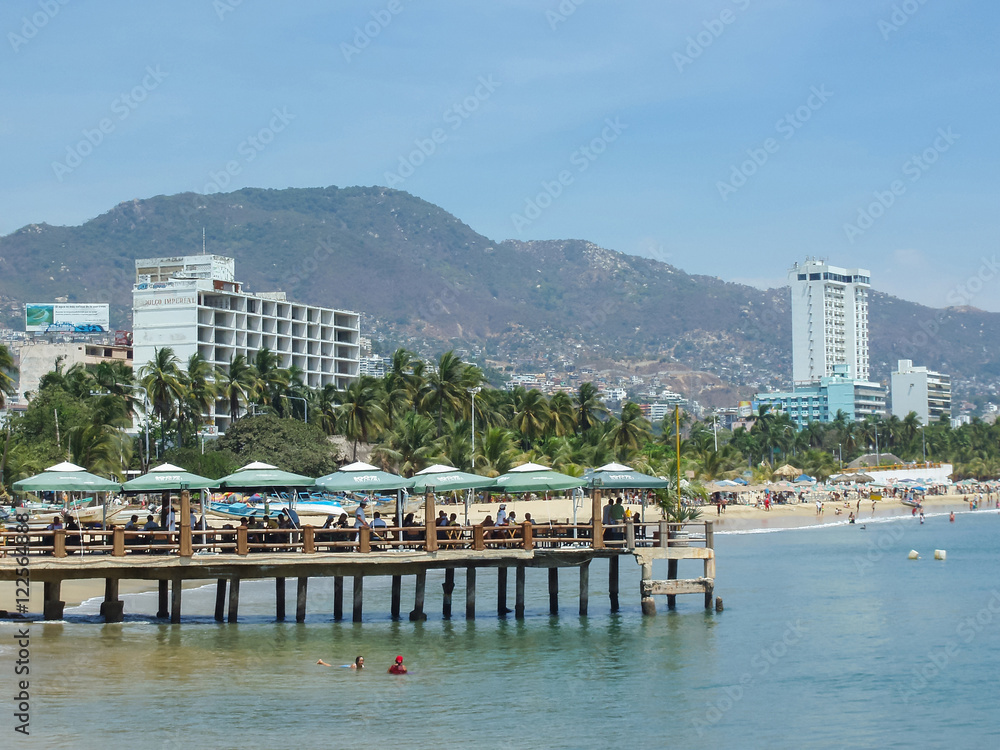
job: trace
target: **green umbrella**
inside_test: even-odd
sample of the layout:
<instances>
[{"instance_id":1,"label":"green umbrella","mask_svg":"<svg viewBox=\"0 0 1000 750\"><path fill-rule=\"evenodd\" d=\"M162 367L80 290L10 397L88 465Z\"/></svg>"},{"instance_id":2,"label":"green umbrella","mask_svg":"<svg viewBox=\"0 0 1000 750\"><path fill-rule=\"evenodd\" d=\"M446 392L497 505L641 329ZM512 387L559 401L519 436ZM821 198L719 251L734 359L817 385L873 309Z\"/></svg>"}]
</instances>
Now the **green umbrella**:
<instances>
[{"instance_id":1,"label":"green umbrella","mask_svg":"<svg viewBox=\"0 0 1000 750\"><path fill-rule=\"evenodd\" d=\"M219 487L220 481L207 478L188 472L181 468L170 464L163 464L152 469L146 474L123 483L122 489L126 492L155 492L171 490L194 489L213 489Z\"/></svg>"},{"instance_id":2,"label":"green umbrella","mask_svg":"<svg viewBox=\"0 0 1000 750\"><path fill-rule=\"evenodd\" d=\"M362 462L357 462L342 467L337 471L319 478L315 482L316 486L331 492L362 492L388 490L396 490L411 487L414 480L405 478L398 475L382 471L376 467Z\"/></svg>"},{"instance_id":3,"label":"green umbrella","mask_svg":"<svg viewBox=\"0 0 1000 750\"><path fill-rule=\"evenodd\" d=\"M18 492L62 491L101 492L119 491L122 487L119 483L90 473L81 467L68 462L64 462L48 468L40 474L14 483L12 488Z\"/></svg>"},{"instance_id":4,"label":"green umbrella","mask_svg":"<svg viewBox=\"0 0 1000 750\"><path fill-rule=\"evenodd\" d=\"M606 489L625 489L664 488L670 485L669 481L645 474L618 463L610 463L596 469L588 479L588 485L592 487L596 486Z\"/></svg>"},{"instance_id":5,"label":"green umbrella","mask_svg":"<svg viewBox=\"0 0 1000 750\"><path fill-rule=\"evenodd\" d=\"M437 492L444 492L493 487L496 483L495 479L479 475L463 472L453 467L437 464L416 473L413 478L414 482L411 492L418 494L426 492L428 488L433 488Z\"/></svg>"},{"instance_id":6,"label":"green umbrella","mask_svg":"<svg viewBox=\"0 0 1000 750\"><path fill-rule=\"evenodd\" d=\"M532 463L528 463L512 469L507 473L495 479L495 488L510 493L522 493L536 491L549 491L564 490L582 487L586 484L586 480L557 472L548 467Z\"/></svg>"},{"instance_id":7,"label":"green umbrella","mask_svg":"<svg viewBox=\"0 0 1000 750\"><path fill-rule=\"evenodd\" d=\"M228 489L249 488L286 487L293 488L313 486L317 481L312 478L283 471L272 465L260 462L254 462L219 480L218 484Z\"/></svg>"}]
</instances>

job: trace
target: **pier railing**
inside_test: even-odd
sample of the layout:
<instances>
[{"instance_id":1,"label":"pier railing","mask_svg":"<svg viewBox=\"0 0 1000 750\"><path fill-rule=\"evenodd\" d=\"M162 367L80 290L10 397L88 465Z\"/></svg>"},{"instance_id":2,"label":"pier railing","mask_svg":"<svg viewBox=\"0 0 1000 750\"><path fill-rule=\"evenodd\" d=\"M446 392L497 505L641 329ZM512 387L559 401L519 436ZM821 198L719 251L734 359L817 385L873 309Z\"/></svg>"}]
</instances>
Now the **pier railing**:
<instances>
[{"instance_id":1,"label":"pier railing","mask_svg":"<svg viewBox=\"0 0 1000 750\"><path fill-rule=\"evenodd\" d=\"M235 554L241 556L260 553L281 554L371 553L398 550L409 551L468 550L589 548L627 551L645 547L714 547L713 522L669 523L665 521L641 523L630 521L618 525L553 523L535 524L527 521L513 526L486 527L482 525L337 528L320 528L307 525L297 529L209 528L205 530L183 526L178 531L109 529L66 530L32 529L26 532L9 530L0 532L0 557L26 546L28 554L61 558L77 555L110 555L116 557L147 555Z\"/></svg>"}]
</instances>

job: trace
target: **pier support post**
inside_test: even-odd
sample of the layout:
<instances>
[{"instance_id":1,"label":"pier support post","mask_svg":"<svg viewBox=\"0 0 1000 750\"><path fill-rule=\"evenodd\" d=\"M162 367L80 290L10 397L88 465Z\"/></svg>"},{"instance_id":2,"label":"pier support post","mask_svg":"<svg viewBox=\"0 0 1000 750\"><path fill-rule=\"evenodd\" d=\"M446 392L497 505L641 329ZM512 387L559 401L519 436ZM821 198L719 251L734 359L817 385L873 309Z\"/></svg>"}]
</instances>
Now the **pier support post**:
<instances>
[{"instance_id":1,"label":"pier support post","mask_svg":"<svg viewBox=\"0 0 1000 750\"><path fill-rule=\"evenodd\" d=\"M169 606L168 602L169 598L168 589L168 580L158 580L158 605L157 618L165 619L169 617Z\"/></svg>"},{"instance_id":2,"label":"pier support post","mask_svg":"<svg viewBox=\"0 0 1000 750\"><path fill-rule=\"evenodd\" d=\"M610 609L612 613L619 612L619 556L615 555L609 559L609 589Z\"/></svg>"},{"instance_id":3,"label":"pier support post","mask_svg":"<svg viewBox=\"0 0 1000 750\"><path fill-rule=\"evenodd\" d=\"M353 622L361 622L363 610L363 575L355 575L353 581Z\"/></svg>"},{"instance_id":4,"label":"pier support post","mask_svg":"<svg viewBox=\"0 0 1000 750\"><path fill-rule=\"evenodd\" d=\"M232 577L229 584L228 623L236 623L238 619L239 596L240 580L238 577Z\"/></svg>"},{"instance_id":5,"label":"pier support post","mask_svg":"<svg viewBox=\"0 0 1000 750\"><path fill-rule=\"evenodd\" d=\"M652 563L642 563L641 584L641 609L643 615L656 615L656 605L652 596L647 594L646 587L652 579Z\"/></svg>"},{"instance_id":6,"label":"pier support post","mask_svg":"<svg viewBox=\"0 0 1000 750\"><path fill-rule=\"evenodd\" d=\"M515 572L515 617L518 619L523 619L525 610L525 565L517 565Z\"/></svg>"},{"instance_id":7,"label":"pier support post","mask_svg":"<svg viewBox=\"0 0 1000 750\"><path fill-rule=\"evenodd\" d=\"M510 611L507 607L507 590L508 570L505 566L498 568L497 608L499 617L505 617Z\"/></svg>"},{"instance_id":8,"label":"pier support post","mask_svg":"<svg viewBox=\"0 0 1000 750\"><path fill-rule=\"evenodd\" d=\"M298 577L297 582L296 620L296 622L301 623L305 621L307 599L308 581L308 577Z\"/></svg>"},{"instance_id":9,"label":"pier support post","mask_svg":"<svg viewBox=\"0 0 1000 750\"><path fill-rule=\"evenodd\" d=\"M415 579L415 591L414 608L409 614L409 621L423 621L427 619L424 610L426 580L426 571L421 571L416 574Z\"/></svg>"},{"instance_id":10,"label":"pier support post","mask_svg":"<svg viewBox=\"0 0 1000 750\"><path fill-rule=\"evenodd\" d=\"M589 603L589 567L590 563L586 562L580 566L580 574L579 611L580 616L587 616Z\"/></svg>"},{"instance_id":11,"label":"pier support post","mask_svg":"<svg viewBox=\"0 0 1000 750\"><path fill-rule=\"evenodd\" d=\"M285 603L286 605L285 581L285 577L276 577L275 582L276 610L276 620L280 622L285 620Z\"/></svg>"},{"instance_id":12,"label":"pier support post","mask_svg":"<svg viewBox=\"0 0 1000 750\"><path fill-rule=\"evenodd\" d=\"M455 569L450 567L445 569L445 579L442 585L443 591L443 597L442 614L444 619L450 619L452 615L452 596L455 586Z\"/></svg>"},{"instance_id":13,"label":"pier support post","mask_svg":"<svg viewBox=\"0 0 1000 750\"><path fill-rule=\"evenodd\" d=\"M61 620L63 617L63 613L65 602L60 600L61 585L61 581L46 581L44 584L44 593L43 614L44 620Z\"/></svg>"},{"instance_id":14,"label":"pier support post","mask_svg":"<svg viewBox=\"0 0 1000 750\"><path fill-rule=\"evenodd\" d=\"M105 580L105 597L100 608L100 612L106 623L117 623L123 621L124 603L119 600L119 579L109 578Z\"/></svg>"},{"instance_id":15,"label":"pier support post","mask_svg":"<svg viewBox=\"0 0 1000 750\"><path fill-rule=\"evenodd\" d=\"M344 580L343 576L334 576L334 620L341 620L343 617L343 602Z\"/></svg>"},{"instance_id":16,"label":"pier support post","mask_svg":"<svg viewBox=\"0 0 1000 750\"><path fill-rule=\"evenodd\" d=\"M660 545L663 547L670 547L671 532L669 524L665 521L660 521ZM667 576L668 580L676 580L678 572L678 560L674 559L668 559L668 572ZM667 595L667 604L668 608L673 609L676 604L676 595Z\"/></svg>"},{"instance_id":17,"label":"pier support post","mask_svg":"<svg viewBox=\"0 0 1000 750\"><path fill-rule=\"evenodd\" d=\"M474 619L476 606L476 568L470 566L466 570L466 619Z\"/></svg>"},{"instance_id":18,"label":"pier support post","mask_svg":"<svg viewBox=\"0 0 1000 750\"><path fill-rule=\"evenodd\" d=\"M400 614L401 584L401 575L392 576L391 587L391 616L394 620L399 618Z\"/></svg>"},{"instance_id":19,"label":"pier support post","mask_svg":"<svg viewBox=\"0 0 1000 750\"><path fill-rule=\"evenodd\" d=\"M225 578L217 579L217 585L215 606L214 619L218 622L223 622L225 617L226 586L227 582Z\"/></svg>"},{"instance_id":20,"label":"pier support post","mask_svg":"<svg viewBox=\"0 0 1000 750\"><path fill-rule=\"evenodd\" d=\"M171 600L170 623L179 625L181 618L182 580L178 577L171 580Z\"/></svg>"},{"instance_id":21,"label":"pier support post","mask_svg":"<svg viewBox=\"0 0 1000 750\"><path fill-rule=\"evenodd\" d=\"M552 567L548 569L548 584L549 610L551 615L558 615L558 568Z\"/></svg>"}]
</instances>

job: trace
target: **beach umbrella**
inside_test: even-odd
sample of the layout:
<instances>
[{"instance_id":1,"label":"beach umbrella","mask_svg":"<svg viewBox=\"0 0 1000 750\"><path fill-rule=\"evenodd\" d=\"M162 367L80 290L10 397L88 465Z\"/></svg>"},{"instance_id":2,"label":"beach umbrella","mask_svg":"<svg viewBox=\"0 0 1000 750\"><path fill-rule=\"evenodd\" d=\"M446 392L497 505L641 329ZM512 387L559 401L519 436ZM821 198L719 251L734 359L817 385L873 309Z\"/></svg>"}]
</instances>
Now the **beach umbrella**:
<instances>
[{"instance_id":1,"label":"beach umbrella","mask_svg":"<svg viewBox=\"0 0 1000 750\"><path fill-rule=\"evenodd\" d=\"M850 476L850 481L853 481L857 483L870 483L875 481L873 477L869 475L861 473L862 474L855 474Z\"/></svg>"},{"instance_id":2,"label":"beach umbrella","mask_svg":"<svg viewBox=\"0 0 1000 750\"><path fill-rule=\"evenodd\" d=\"M64 462L50 467L39 474L13 483L13 489L17 492L63 491L94 492L103 492L118 491L122 488L118 482L104 478L88 472L84 468L68 462Z\"/></svg>"},{"instance_id":3,"label":"beach umbrella","mask_svg":"<svg viewBox=\"0 0 1000 750\"><path fill-rule=\"evenodd\" d=\"M427 492L428 488L432 488L437 492L442 492L488 488L495 486L495 479L479 475L463 472L453 467L440 464L436 464L414 473L412 491L417 494ZM469 498L468 492L465 497L465 524L468 525Z\"/></svg>"},{"instance_id":4,"label":"beach umbrella","mask_svg":"<svg viewBox=\"0 0 1000 750\"><path fill-rule=\"evenodd\" d=\"M535 491L555 491L572 489L582 487L587 483L585 479L573 477L553 470L549 467L533 463L527 463L520 466L513 468L507 473L496 478L495 487L509 493L523 493Z\"/></svg>"},{"instance_id":5,"label":"beach umbrella","mask_svg":"<svg viewBox=\"0 0 1000 750\"><path fill-rule=\"evenodd\" d=\"M802 473L801 470L789 464L785 464L773 472L774 476L788 477L789 478L795 477Z\"/></svg>"},{"instance_id":6,"label":"beach umbrella","mask_svg":"<svg viewBox=\"0 0 1000 750\"><path fill-rule=\"evenodd\" d=\"M261 462L253 462L224 477L219 480L219 485L228 489L248 489L284 487L294 489L314 486L316 480L312 478L280 470L275 466ZM265 493L265 514L269 511L269 504Z\"/></svg>"},{"instance_id":7,"label":"beach umbrella","mask_svg":"<svg viewBox=\"0 0 1000 750\"><path fill-rule=\"evenodd\" d=\"M219 487L219 481L188 472L181 468L168 463L164 463L152 469L146 474L126 482L121 486L124 492L162 492L174 490L202 490L201 503L202 516L201 521L201 530L206 532L206 510L204 496L204 489L214 489Z\"/></svg>"},{"instance_id":8,"label":"beach umbrella","mask_svg":"<svg viewBox=\"0 0 1000 750\"><path fill-rule=\"evenodd\" d=\"M341 492L396 491L397 520L401 525L403 518L403 509L402 490L412 486L414 480L380 470L375 466L362 462L354 462L316 480L316 486L331 492Z\"/></svg>"},{"instance_id":9,"label":"beach umbrella","mask_svg":"<svg viewBox=\"0 0 1000 750\"><path fill-rule=\"evenodd\" d=\"M806 474L803 473L794 480L797 483L811 483L815 482L815 479Z\"/></svg>"},{"instance_id":10,"label":"beach umbrella","mask_svg":"<svg viewBox=\"0 0 1000 750\"><path fill-rule=\"evenodd\" d=\"M664 488L670 486L670 481L657 477L648 475L621 464L615 463L610 463L596 469L587 478L588 486L593 487L598 486L604 488L621 489Z\"/></svg>"}]
</instances>

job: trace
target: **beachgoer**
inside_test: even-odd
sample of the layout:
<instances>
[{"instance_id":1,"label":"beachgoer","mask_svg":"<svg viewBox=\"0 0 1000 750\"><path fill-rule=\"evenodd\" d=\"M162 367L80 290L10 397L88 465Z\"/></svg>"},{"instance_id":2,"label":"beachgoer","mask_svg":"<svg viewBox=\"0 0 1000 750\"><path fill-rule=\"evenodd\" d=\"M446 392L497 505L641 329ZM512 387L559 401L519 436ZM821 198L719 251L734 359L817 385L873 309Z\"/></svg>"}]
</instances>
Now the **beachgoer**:
<instances>
[{"instance_id":1,"label":"beachgoer","mask_svg":"<svg viewBox=\"0 0 1000 750\"><path fill-rule=\"evenodd\" d=\"M497 514L496 525L499 526L506 525L507 516L506 503L501 503L498 510Z\"/></svg>"},{"instance_id":2,"label":"beachgoer","mask_svg":"<svg viewBox=\"0 0 1000 750\"><path fill-rule=\"evenodd\" d=\"M852 511L849 515L849 523L851 524L855 524L855 516L853 512Z\"/></svg>"},{"instance_id":3,"label":"beachgoer","mask_svg":"<svg viewBox=\"0 0 1000 750\"><path fill-rule=\"evenodd\" d=\"M133 514L128 522L123 529L130 531L134 531L138 530L138 515Z\"/></svg>"},{"instance_id":4,"label":"beachgoer","mask_svg":"<svg viewBox=\"0 0 1000 750\"><path fill-rule=\"evenodd\" d=\"M924 522L924 514L922 509L920 512L920 524L922 525Z\"/></svg>"},{"instance_id":5,"label":"beachgoer","mask_svg":"<svg viewBox=\"0 0 1000 750\"><path fill-rule=\"evenodd\" d=\"M49 530L60 530L64 528L61 518L58 515L53 517L52 523L46 527Z\"/></svg>"},{"instance_id":6,"label":"beachgoer","mask_svg":"<svg viewBox=\"0 0 1000 750\"><path fill-rule=\"evenodd\" d=\"M949 518L950 522L954 522L955 520L955 513L952 511Z\"/></svg>"},{"instance_id":7,"label":"beachgoer","mask_svg":"<svg viewBox=\"0 0 1000 750\"><path fill-rule=\"evenodd\" d=\"M355 518L354 527L356 528L367 527L368 525L365 515L365 509L368 503L367 499L362 498L355 512Z\"/></svg>"},{"instance_id":8,"label":"beachgoer","mask_svg":"<svg viewBox=\"0 0 1000 750\"><path fill-rule=\"evenodd\" d=\"M351 669L359 670L364 669L364 657L360 655L356 657L354 664L351 665Z\"/></svg>"},{"instance_id":9,"label":"beachgoer","mask_svg":"<svg viewBox=\"0 0 1000 750\"><path fill-rule=\"evenodd\" d=\"M393 663L388 670L388 674L407 674L407 669L403 663L403 657L400 655L398 655Z\"/></svg>"},{"instance_id":10,"label":"beachgoer","mask_svg":"<svg viewBox=\"0 0 1000 750\"><path fill-rule=\"evenodd\" d=\"M159 530L159 525L155 522L154 517L151 513L150 515L147 515L147 520L142 528L147 531L154 530Z\"/></svg>"},{"instance_id":11,"label":"beachgoer","mask_svg":"<svg viewBox=\"0 0 1000 750\"><path fill-rule=\"evenodd\" d=\"M532 518L530 513L525 513L525 521L526 521L533 525L536 525L536 521Z\"/></svg>"}]
</instances>

